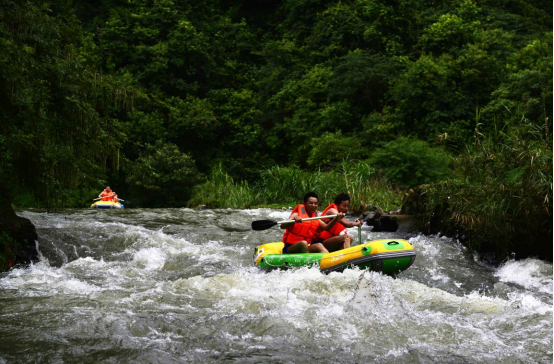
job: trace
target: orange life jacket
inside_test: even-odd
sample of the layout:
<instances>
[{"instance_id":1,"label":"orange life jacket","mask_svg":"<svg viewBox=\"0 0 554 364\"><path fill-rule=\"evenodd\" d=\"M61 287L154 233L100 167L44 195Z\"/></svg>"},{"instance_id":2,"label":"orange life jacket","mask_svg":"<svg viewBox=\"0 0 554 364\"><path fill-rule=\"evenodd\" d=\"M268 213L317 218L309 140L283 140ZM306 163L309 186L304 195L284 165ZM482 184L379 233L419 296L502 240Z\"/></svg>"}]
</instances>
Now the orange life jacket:
<instances>
[{"instance_id":1,"label":"orange life jacket","mask_svg":"<svg viewBox=\"0 0 554 364\"><path fill-rule=\"evenodd\" d=\"M337 221L330 230L326 231L319 231L318 237L324 240L339 235L347 228L339 222ZM338 212L338 206L334 203L332 203L323 211L322 216L325 216L330 209L333 208L337 210ZM326 219L325 222L328 223L332 220L330 219Z\"/></svg>"},{"instance_id":2,"label":"orange life jacket","mask_svg":"<svg viewBox=\"0 0 554 364\"><path fill-rule=\"evenodd\" d=\"M108 192L105 190L104 190L101 195L101 200L104 201L111 201L112 199L111 195L112 195L113 192Z\"/></svg>"},{"instance_id":3,"label":"orange life jacket","mask_svg":"<svg viewBox=\"0 0 554 364\"><path fill-rule=\"evenodd\" d=\"M294 223L291 227L287 228L283 236L283 242L285 243L294 244L303 240L305 240L310 243L315 234L316 231L319 226L319 220L312 220L310 221L304 221L301 223ZM304 219L318 216L317 210L314 215L315 216L310 216L306 211L306 207L302 204L298 204L295 208L291 214L297 213L300 218Z\"/></svg>"}]
</instances>

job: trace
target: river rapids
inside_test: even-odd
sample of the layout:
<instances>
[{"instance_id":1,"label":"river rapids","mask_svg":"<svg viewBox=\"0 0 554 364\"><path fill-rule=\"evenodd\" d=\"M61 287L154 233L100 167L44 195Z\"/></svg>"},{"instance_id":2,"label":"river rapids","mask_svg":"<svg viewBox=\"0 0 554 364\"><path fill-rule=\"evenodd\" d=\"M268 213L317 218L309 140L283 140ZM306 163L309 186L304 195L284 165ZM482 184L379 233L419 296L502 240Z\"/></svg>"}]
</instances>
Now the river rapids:
<instances>
[{"instance_id":1,"label":"river rapids","mask_svg":"<svg viewBox=\"0 0 554 364\"><path fill-rule=\"evenodd\" d=\"M251 221L263 219L284 220L291 212L268 209L244 210L129 209L125 210L67 210L61 213L46 213L23 210L17 214L31 220L37 229L41 261L29 267L13 269L0 275L0 363L180 363L184 362L297 363L551 363L553 353L553 264L535 259L511 260L499 267L486 266L453 239L434 236L376 233L366 226L362 229L362 241L390 238L408 238L417 254L414 264L395 278L372 272L349 268L342 273L323 274L316 268L264 272L253 266L253 251L259 244L281 240L282 230L276 227L263 231L251 231ZM349 233L357 238L355 227Z\"/></svg>"}]
</instances>

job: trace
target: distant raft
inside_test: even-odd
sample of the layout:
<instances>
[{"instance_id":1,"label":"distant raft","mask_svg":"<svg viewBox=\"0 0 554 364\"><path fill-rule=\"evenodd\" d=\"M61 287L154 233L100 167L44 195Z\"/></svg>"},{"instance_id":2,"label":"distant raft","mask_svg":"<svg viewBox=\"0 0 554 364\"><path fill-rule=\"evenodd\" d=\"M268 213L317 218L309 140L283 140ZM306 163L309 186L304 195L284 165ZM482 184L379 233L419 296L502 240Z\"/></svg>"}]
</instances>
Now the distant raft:
<instances>
[{"instance_id":1,"label":"distant raft","mask_svg":"<svg viewBox=\"0 0 554 364\"><path fill-rule=\"evenodd\" d=\"M255 265L265 270L280 269L288 269L298 267L306 267L318 266L323 273L344 271L344 269L357 266L361 269L367 269L389 275L395 275L409 268L414 262L416 255L414 248L408 241L401 239L385 239L373 241L334 252L326 253L282 254L284 244L280 242L263 244L255 249L254 257Z\"/></svg>"},{"instance_id":2,"label":"distant raft","mask_svg":"<svg viewBox=\"0 0 554 364\"><path fill-rule=\"evenodd\" d=\"M125 206L118 202L108 201L97 201L91 205L91 208L100 209L120 209L125 208L123 207Z\"/></svg>"}]
</instances>

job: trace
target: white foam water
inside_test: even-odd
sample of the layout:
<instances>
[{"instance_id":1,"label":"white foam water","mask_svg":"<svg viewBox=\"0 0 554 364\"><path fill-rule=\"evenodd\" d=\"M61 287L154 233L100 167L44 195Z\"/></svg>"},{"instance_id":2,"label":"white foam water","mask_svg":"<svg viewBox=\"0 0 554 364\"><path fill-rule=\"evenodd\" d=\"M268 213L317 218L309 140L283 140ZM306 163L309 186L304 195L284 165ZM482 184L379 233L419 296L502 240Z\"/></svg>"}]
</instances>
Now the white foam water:
<instances>
[{"instance_id":1,"label":"white foam water","mask_svg":"<svg viewBox=\"0 0 554 364\"><path fill-rule=\"evenodd\" d=\"M495 272L495 276L502 282L514 283L528 290L534 290L545 293L552 294L553 292L553 282L549 274L552 273L552 264L538 260L532 258L519 261L512 260L507 262L499 269Z\"/></svg>"},{"instance_id":2,"label":"white foam water","mask_svg":"<svg viewBox=\"0 0 554 364\"><path fill-rule=\"evenodd\" d=\"M0 362L72 361L89 362L293 362L462 363L523 363L550 362L552 358L552 264L536 260L511 261L498 268L487 267L477 262L462 246L447 238L418 236L409 238L417 253L415 264L396 278L357 269L348 269L341 273L323 274L316 268L263 272L253 266L253 249L261 243L280 240L282 232L279 228L253 232L249 228L252 219L286 219L291 211L265 209L249 210L222 210L158 209L90 213L78 210L48 215L25 211L21 214L36 223L43 257L41 262L26 268L14 269L0 277ZM363 226L363 240L397 237L389 233L375 233ZM357 228L349 233L357 237Z\"/></svg>"}]
</instances>

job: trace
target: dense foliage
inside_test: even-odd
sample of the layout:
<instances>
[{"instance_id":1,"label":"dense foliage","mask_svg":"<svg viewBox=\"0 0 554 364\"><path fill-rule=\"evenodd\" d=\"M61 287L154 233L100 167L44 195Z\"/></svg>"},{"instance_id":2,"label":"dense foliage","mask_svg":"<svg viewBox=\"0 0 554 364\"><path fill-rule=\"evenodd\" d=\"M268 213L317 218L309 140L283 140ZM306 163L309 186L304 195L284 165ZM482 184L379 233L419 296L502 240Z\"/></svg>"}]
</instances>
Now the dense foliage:
<instances>
[{"instance_id":1,"label":"dense foliage","mask_svg":"<svg viewBox=\"0 0 554 364\"><path fill-rule=\"evenodd\" d=\"M373 153L371 161L372 165L382 170L391 182L401 184L405 184L413 187L446 178L450 175L449 163L450 159L448 155L440 148L432 148L424 141L411 139L404 137L399 138L386 144L381 148L379 148Z\"/></svg>"},{"instance_id":2,"label":"dense foliage","mask_svg":"<svg viewBox=\"0 0 554 364\"><path fill-rule=\"evenodd\" d=\"M159 141L153 145L148 145L144 153L132 165L127 181L129 183L131 192L141 203L155 207L179 207L185 205L191 196L191 188L187 186L193 186L203 179L197 170L193 160L188 156L180 152L176 145L169 143L164 143Z\"/></svg>"},{"instance_id":3,"label":"dense foliage","mask_svg":"<svg viewBox=\"0 0 554 364\"><path fill-rule=\"evenodd\" d=\"M463 226L463 233L467 234L470 242L476 250L492 253L497 257L503 258L508 257L513 253L516 257L535 256L552 259L552 182L552 161L551 136L547 136L543 127L534 125L522 117L517 128L506 126L492 137L479 136L456 160L457 172L456 177L437 184L422 186L427 196L422 213L426 221L431 221L435 216L439 216L451 231Z\"/></svg>"},{"instance_id":4,"label":"dense foliage","mask_svg":"<svg viewBox=\"0 0 554 364\"><path fill-rule=\"evenodd\" d=\"M124 109L135 92L123 83L103 74L97 68L92 68L82 59L86 57L79 45L84 35L75 20L53 17L46 11L46 7L24 2L15 4L10 1L2 1L0 9L0 42L2 49L0 57L0 165L1 183L6 183L17 189L28 189L47 206L51 203L62 205L68 200L66 189L74 190L92 185L101 180L105 165L117 170L118 159L122 136L118 120L114 118L116 111Z\"/></svg>"},{"instance_id":5,"label":"dense foliage","mask_svg":"<svg viewBox=\"0 0 554 364\"><path fill-rule=\"evenodd\" d=\"M299 196L303 196L306 191L318 191L320 205L331 203L337 195L345 191L349 191L351 199L351 212L360 213L376 202L384 209L392 210L398 208L402 201L403 192L386 187L386 180L376 175L375 170L366 162L349 163L343 162L336 170L327 172L318 171L314 172L302 170L297 167L283 167L275 166L269 169L262 171L260 179L252 183L245 181L236 181L224 171L222 165L214 168L208 181L195 187L194 196L188 203L194 206L206 204L213 208L229 207L234 208L249 208L257 206L269 206L279 208L293 208L299 201Z\"/></svg>"},{"instance_id":6,"label":"dense foliage","mask_svg":"<svg viewBox=\"0 0 554 364\"><path fill-rule=\"evenodd\" d=\"M449 213L451 218L469 227L472 220L499 219L511 210L517 212L512 218L539 221L535 228L552 240L552 3L547 1L397 0L219 0L209 2L160 0L105 1L75 0L0 1L0 172L22 205L86 206L84 192L99 191L108 180L122 198L137 201L139 206L179 206L206 203L221 206L226 186L240 189L234 208L259 203L289 203L257 195L282 196L282 184L268 189L268 175L285 172L301 176L302 180L337 173L336 179L349 177L344 166L368 162L375 171L371 184L380 190L440 182L428 191L431 203L455 192L461 196ZM320 195L327 185L317 184ZM303 191L294 189L299 199Z\"/></svg>"}]
</instances>

